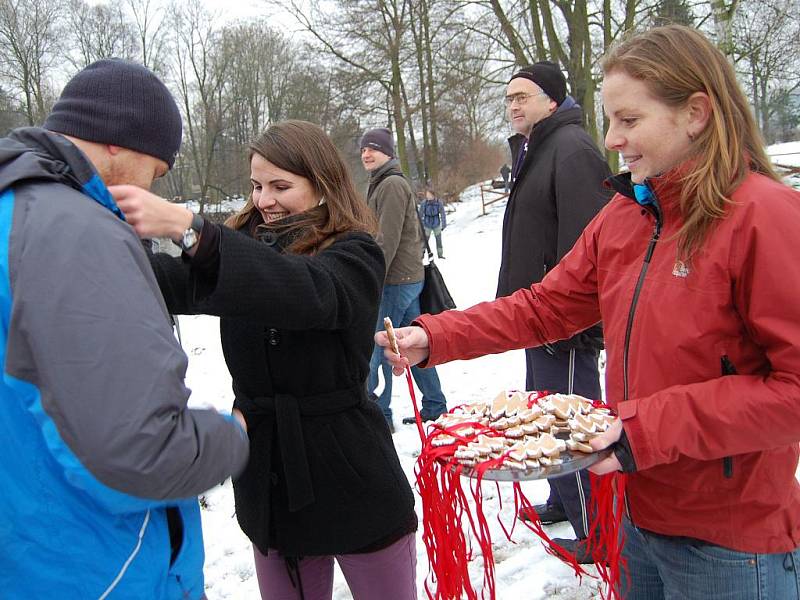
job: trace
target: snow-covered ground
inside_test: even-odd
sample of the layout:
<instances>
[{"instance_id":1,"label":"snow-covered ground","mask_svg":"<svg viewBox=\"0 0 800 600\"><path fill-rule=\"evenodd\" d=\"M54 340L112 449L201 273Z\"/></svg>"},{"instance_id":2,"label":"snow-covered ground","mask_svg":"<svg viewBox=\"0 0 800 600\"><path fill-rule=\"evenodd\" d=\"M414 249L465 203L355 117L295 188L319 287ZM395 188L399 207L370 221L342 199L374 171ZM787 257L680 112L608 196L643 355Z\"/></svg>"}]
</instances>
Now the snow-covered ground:
<instances>
[{"instance_id":1,"label":"snow-covered ground","mask_svg":"<svg viewBox=\"0 0 800 600\"><path fill-rule=\"evenodd\" d=\"M496 567L497 600L584 599L597 597L597 581L585 577L581 582L557 559L545 553L539 540L527 529L518 526L511 542L506 539L495 516L499 514L506 524L513 518L513 502L509 487L502 484L498 492L494 484L484 482L484 509L491 529ZM443 235L446 260L436 261L458 306L462 308L493 298L499 264L500 234L505 201L488 206L488 215L482 216L478 188L470 188L455 212L448 215L448 227ZM203 495L203 519L206 553L206 583L209 600L255 600L259 598L250 543L240 530L234 515L232 489L229 481ZM217 318L203 316L180 318L183 345L190 358L188 380L193 392L191 403L196 406L211 405L225 411L229 410L232 400L229 376L225 367L219 343ZM449 406L490 398L502 389L522 389L524 385L524 356L521 350L500 355L450 363L438 369ZM404 470L413 485L413 467L420 445L416 427L399 423L402 417L413 414L405 381L395 378L392 403L397 431L393 437ZM419 598L425 598L423 582L429 571L425 551L418 534L417 553L417 585ZM522 489L532 502L543 502L549 493L546 482L527 482ZM337 600L352 598L341 574L337 569L333 597ZM478 554L469 567L474 587L480 589L483 564ZM548 528L551 537L572 537L570 525L563 523Z\"/></svg>"},{"instance_id":2,"label":"snow-covered ground","mask_svg":"<svg viewBox=\"0 0 800 600\"><path fill-rule=\"evenodd\" d=\"M767 153L775 166L781 174L785 174L785 179L788 184L798 189L800 189L800 155L800 141L780 143L772 145L767 148Z\"/></svg>"},{"instance_id":3,"label":"snow-covered ground","mask_svg":"<svg viewBox=\"0 0 800 600\"><path fill-rule=\"evenodd\" d=\"M767 148L767 153L776 165L780 165L794 167L800 167L800 141L786 142L772 145Z\"/></svg>"}]
</instances>

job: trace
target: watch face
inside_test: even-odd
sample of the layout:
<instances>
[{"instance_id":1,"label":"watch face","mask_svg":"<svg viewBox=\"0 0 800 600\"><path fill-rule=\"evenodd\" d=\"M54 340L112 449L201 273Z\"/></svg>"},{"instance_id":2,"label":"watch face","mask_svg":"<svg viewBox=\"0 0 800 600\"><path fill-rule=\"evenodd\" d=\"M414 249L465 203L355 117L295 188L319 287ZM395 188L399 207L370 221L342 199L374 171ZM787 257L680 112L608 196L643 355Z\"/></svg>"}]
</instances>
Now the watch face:
<instances>
[{"instance_id":1,"label":"watch face","mask_svg":"<svg viewBox=\"0 0 800 600\"><path fill-rule=\"evenodd\" d=\"M197 233L194 229L189 228L184 232L181 245L184 250L188 250L189 249L196 244L198 238Z\"/></svg>"}]
</instances>

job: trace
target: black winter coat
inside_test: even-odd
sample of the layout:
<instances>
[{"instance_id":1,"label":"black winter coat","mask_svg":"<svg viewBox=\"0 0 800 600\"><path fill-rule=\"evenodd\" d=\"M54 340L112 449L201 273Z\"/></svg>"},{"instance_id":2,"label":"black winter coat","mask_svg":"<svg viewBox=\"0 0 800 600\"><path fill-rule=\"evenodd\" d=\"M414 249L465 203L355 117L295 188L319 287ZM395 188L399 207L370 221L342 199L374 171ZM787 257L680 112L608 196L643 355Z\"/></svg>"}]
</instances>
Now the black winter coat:
<instances>
[{"instance_id":1,"label":"black winter coat","mask_svg":"<svg viewBox=\"0 0 800 600\"><path fill-rule=\"evenodd\" d=\"M359 233L344 235L314 257L281 254L286 241L267 233L261 241L221 226L218 270L209 273L180 260L157 254L152 261L170 312L219 315L223 353L233 380L235 403L247 419L251 461L234 484L237 517L243 530L263 554L272 547L285 556L327 555L369 551L384 547L416 529L413 494L398 459L386 421L377 405L367 399L365 388L384 273L383 252L371 236Z\"/></svg>"},{"instance_id":2,"label":"black winter coat","mask_svg":"<svg viewBox=\"0 0 800 600\"><path fill-rule=\"evenodd\" d=\"M581 108L568 98L573 105L568 108L564 105L552 115L534 126L524 161L512 186L503 221L501 264L498 280L497 297L505 296L540 281L572 247L587 224L610 199L611 193L603 187L603 181L611 174L607 164L594 142L581 125ZM602 327L596 326L556 345L561 349L580 348L602 349ZM526 139L518 134L508 139L515 162Z\"/></svg>"}]
</instances>

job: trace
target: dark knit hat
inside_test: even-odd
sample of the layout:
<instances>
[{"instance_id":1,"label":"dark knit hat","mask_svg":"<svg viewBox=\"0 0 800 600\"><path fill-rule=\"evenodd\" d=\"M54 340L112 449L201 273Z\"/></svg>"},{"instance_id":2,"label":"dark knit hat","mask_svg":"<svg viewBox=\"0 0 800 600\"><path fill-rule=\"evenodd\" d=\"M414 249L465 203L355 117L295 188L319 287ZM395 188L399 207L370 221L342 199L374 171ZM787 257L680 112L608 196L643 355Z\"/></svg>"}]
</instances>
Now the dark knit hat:
<instances>
[{"instance_id":1,"label":"dark knit hat","mask_svg":"<svg viewBox=\"0 0 800 600\"><path fill-rule=\"evenodd\" d=\"M545 94L559 105L563 102L566 96L566 80L561 70L557 64L549 61L541 61L529 66L523 67L511 77L511 80L520 77L528 79L540 87Z\"/></svg>"},{"instance_id":2,"label":"dark knit hat","mask_svg":"<svg viewBox=\"0 0 800 600\"><path fill-rule=\"evenodd\" d=\"M369 147L379 151L391 158L395 158L392 132L387 128L377 128L365 132L360 142L360 148Z\"/></svg>"},{"instance_id":3,"label":"dark knit hat","mask_svg":"<svg viewBox=\"0 0 800 600\"><path fill-rule=\"evenodd\" d=\"M172 167L181 142L182 124L180 112L170 92L154 73L141 65L119 59L104 59L91 64L78 73L68 82L43 125L46 129L92 142L115 145L149 155L162 160Z\"/></svg>"}]
</instances>

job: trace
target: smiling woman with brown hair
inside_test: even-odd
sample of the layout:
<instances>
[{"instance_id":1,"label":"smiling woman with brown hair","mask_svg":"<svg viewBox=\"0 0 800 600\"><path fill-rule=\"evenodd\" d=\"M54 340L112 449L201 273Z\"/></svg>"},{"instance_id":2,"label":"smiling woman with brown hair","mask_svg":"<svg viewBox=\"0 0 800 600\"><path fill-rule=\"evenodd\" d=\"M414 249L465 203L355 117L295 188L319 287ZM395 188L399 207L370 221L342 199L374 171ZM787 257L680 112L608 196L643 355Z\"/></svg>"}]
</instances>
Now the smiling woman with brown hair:
<instances>
[{"instance_id":1,"label":"smiling woman with brown hair","mask_svg":"<svg viewBox=\"0 0 800 600\"><path fill-rule=\"evenodd\" d=\"M399 463L387 425L377 405L367 399L365 385L384 272L383 254L372 236L376 225L363 200L358 196L338 151L319 127L299 120L272 124L251 145L250 159L252 192L244 209L223 227L198 221L189 211L134 187L113 188L112 193L134 229L144 237L168 235L184 244L184 260L156 254L151 260L170 312L220 315L221 344L233 381L234 405L243 415L250 439L250 463L234 485L238 522L253 543L260 590L263 599L331 599L334 557L338 562L355 599L391 598L415 600L416 526L412 492Z\"/></svg>"},{"instance_id":2,"label":"smiling woman with brown hair","mask_svg":"<svg viewBox=\"0 0 800 600\"><path fill-rule=\"evenodd\" d=\"M374 235L378 228L372 213L356 191L351 177L338 152L322 129L307 121L291 120L272 125L252 142L249 149L252 191L244 208L225 222L228 227L239 230L252 223L263 224L255 215L260 212L265 225L272 226L277 230L300 229L304 231L300 239L294 240L290 250L295 253L304 254L316 251L320 245L330 244L340 232L361 231ZM297 182L292 186L277 183L274 189L285 198L276 200L276 207L264 206L270 197L267 182L271 166L293 175ZM289 222L280 221L291 213L282 207L289 187L294 187L298 181L303 188L301 194L289 191L289 195L316 200L317 210L301 203L295 214L303 213Z\"/></svg>"}]
</instances>

